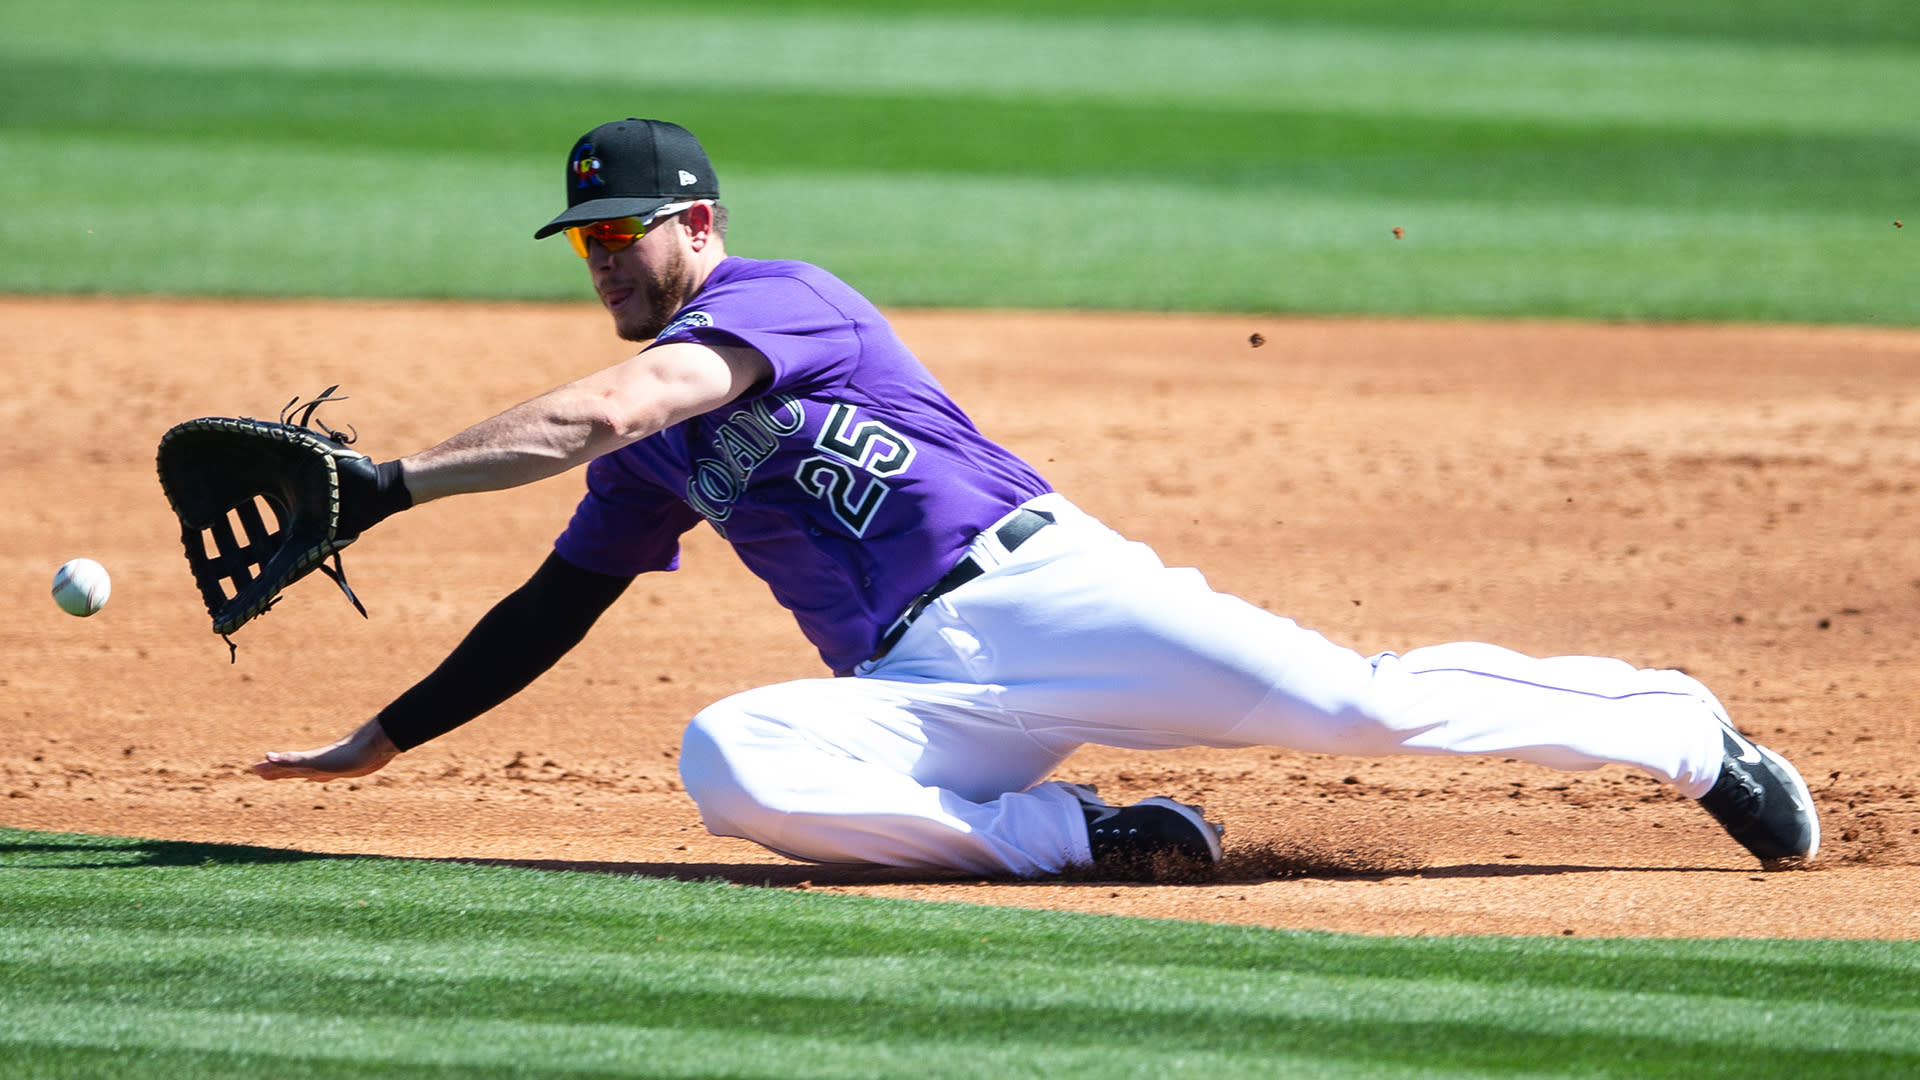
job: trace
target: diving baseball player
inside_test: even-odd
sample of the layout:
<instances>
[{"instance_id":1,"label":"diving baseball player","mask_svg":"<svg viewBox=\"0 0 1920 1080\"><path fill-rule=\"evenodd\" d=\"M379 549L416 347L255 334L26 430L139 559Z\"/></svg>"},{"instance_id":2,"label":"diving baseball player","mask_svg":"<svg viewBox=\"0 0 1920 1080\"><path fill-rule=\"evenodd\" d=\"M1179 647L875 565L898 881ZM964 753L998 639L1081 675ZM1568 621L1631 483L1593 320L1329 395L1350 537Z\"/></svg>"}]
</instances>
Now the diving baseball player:
<instances>
[{"instance_id":1,"label":"diving baseball player","mask_svg":"<svg viewBox=\"0 0 1920 1080\"><path fill-rule=\"evenodd\" d=\"M1168 850L1218 861L1221 838L1197 809L1163 798L1113 808L1086 788L1045 778L1083 743L1139 749L1272 745L1328 754L1494 754L1567 770L1633 765L1700 801L1750 853L1766 861L1813 857L1820 835L1808 788L1786 760L1740 736L1712 692L1684 674L1591 657L1532 658L1488 644L1460 643L1366 656L1211 587L1195 569L1172 568L1079 509L1017 456L983 436L863 296L815 265L728 256L717 181L703 148L683 127L632 118L598 126L574 143L565 167L567 208L535 234L566 233L622 338L646 344L635 356L484 421L430 449L380 466L399 481L371 517L443 497L522 485L585 465L587 492L536 572L481 620L443 664L349 735L320 750L265 755L259 775L325 780L367 773L515 695L579 641L638 574L676 568L681 534L703 523L725 538L799 623L832 675L763 687L715 703L693 718L683 741L680 773L708 828L799 859L1030 875Z\"/></svg>"}]
</instances>

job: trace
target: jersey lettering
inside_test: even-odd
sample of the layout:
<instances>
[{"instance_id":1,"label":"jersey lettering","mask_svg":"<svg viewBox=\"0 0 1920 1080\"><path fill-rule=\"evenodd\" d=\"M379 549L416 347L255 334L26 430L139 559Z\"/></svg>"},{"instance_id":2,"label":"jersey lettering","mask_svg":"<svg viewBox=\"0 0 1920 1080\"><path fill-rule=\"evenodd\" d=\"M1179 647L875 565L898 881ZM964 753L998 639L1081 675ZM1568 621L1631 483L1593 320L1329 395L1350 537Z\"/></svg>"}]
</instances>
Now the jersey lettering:
<instances>
[{"instance_id":1,"label":"jersey lettering","mask_svg":"<svg viewBox=\"0 0 1920 1080\"><path fill-rule=\"evenodd\" d=\"M731 466L737 477L748 478L755 468L774 454L778 446L777 440L763 430L752 424L736 424L730 421L714 431L713 445L720 451L723 462Z\"/></svg>"},{"instance_id":2,"label":"jersey lettering","mask_svg":"<svg viewBox=\"0 0 1920 1080\"><path fill-rule=\"evenodd\" d=\"M732 514L732 504L745 492L754 471L777 453L780 437L797 434L804 425L805 411L798 401L787 395L772 395L735 412L714 430L711 442L718 456L699 458L691 466L685 497L686 502L717 527Z\"/></svg>"},{"instance_id":3,"label":"jersey lettering","mask_svg":"<svg viewBox=\"0 0 1920 1080\"><path fill-rule=\"evenodd\" d=\"M743 491L743 486L721 462L713 459L701 459L695 463L688 479L686 502L717 527L731 515L733 503Z\"/></svg>"},{"instance_id":4,"label":"jersey lettering","mask_svg":"<svg viewBox=\"0 0 1920 1080\"><path fill-rule=\"evenodd\" d=\"M756 399L749 408L752 420L774 436L788 436L797 434L803 429L805 422L805 412L803 406L791 396L782 394ZM769 400L776 402L776 406L769 407ZM742 414L736 412L734 419L740 419Z\"/></svg>"},{"instance_id":5,"label":"jersey lettering","mask_svg":"<svg viewBox=\"0 0 1920 1080\"><path fill-rule=\"evenodd\" d=\"M816 454L802 462L794 477L810 494L826 502L834 516L856 537L863 536L889 492L888 485L876 478L869 478L856 499L853 491L861 477L846 462Z\"/></svg>"},{"instance_id":6,"label":"jersey lettering","mask_svg":"<svg viewBox=\"0 0 1920 1080\"><path fill-rule=\"evenodd\" d=\"M807 457L798 464L792 479L810 496L825 503L835 519L856 537L864 536L891 490L885 479L904 473L917 455L913 444L882 420L860 419L854 405L832 402L811 445L820 452ZM724 524L730 518L737 502L746 495L756 471L779 453L782 439L804 436L808 416L802 402L788 395L769 395L735 411L713 429L708 441L713 453L696 459L690 467L684 500L725 536Z\"/></svg>"},{"instance_id":7,"label":"jersey lettering","mask_svg":"<svg viewBox=\"0 0 1920 1080\"><path fill-rule=\"evenodd\" d=\"M837 520L856 537L863 537L891 489L882 478L899 475L911 464L917 451L913 444L881 420L856 420L856 408L843 402L833 404L813 446L827 453L805 459L795 473L795 480L813 496L826 502Z\"/></svg>"},{"instance_id":8,"label":"jersey lettering","mask_svg":"<svg viewBox=\"0 0 1920 1080\"><path fill-rule=\"evenodd\" d=\"M816 448L826 451L876 476L892 476L904 471L913 460L916 448L885 423L875 420L854 421L855 408L843 403L836 403L830 411L826 422L815 441Z\"/></svg>"}]
</instances>

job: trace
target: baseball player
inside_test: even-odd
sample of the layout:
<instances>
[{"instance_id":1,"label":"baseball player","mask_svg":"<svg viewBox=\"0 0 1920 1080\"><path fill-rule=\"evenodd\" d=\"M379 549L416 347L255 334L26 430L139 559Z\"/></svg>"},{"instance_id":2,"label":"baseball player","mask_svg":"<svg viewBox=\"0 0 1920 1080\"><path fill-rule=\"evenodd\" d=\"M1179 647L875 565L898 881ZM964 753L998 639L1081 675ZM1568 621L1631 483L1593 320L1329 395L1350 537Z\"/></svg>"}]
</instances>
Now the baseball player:
<instances>
[{"instance_id":1,"label":"baseball player","mask_svg":"<svg viewBox=\"0 0 1920 1080\"><path fill-rule=\"evenodd\" d=\"M799 859L1029 876L1167 852L1217 862L1221 833L1195 808L1164 797L1110 807L1089 788L1045 778L1083 743L1137 749L1275 746L1320 753L1497 755L1564 770L1633 765L1698 800L1750 853L1766 861L1812 858L1820 831L1808 787L1787 760L1741 736L1712 692L1685 674L1592 657L1532 658L1488 644L1460 643L1365 656L1208 585L1196 570L1171 567L1078 508L1017 456L984 436L862 295L815 265L728 256L719 187L704 149L688 130L659 120L627 119L598 126L574 143L565 165L567 208L534 235L566 234L620 335L644 345L636 355L480 423L428 450L378 466L382 494L356 511L363 523L432 499L521 485L586 465L586 492L540 567L480 621L439 667L342 740L314 751L269 754L253 767L261 777L326 780L366 774L516 694L576 644L638 574L677 568L680 536L703 522L726 539L796 620L833 675L752 689L704 708L685 730L679 769L708 829Z\"/></svg>"}]
</instances>

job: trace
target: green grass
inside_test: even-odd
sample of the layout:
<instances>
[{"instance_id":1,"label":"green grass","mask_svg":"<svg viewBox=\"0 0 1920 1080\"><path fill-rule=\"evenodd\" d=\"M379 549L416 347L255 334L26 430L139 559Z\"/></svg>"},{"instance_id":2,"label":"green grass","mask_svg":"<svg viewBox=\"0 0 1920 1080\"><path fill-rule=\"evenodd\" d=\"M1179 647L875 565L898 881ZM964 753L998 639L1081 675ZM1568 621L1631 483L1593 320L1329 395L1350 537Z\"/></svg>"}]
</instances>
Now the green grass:
<instances>
[{"instance_id":1,"label":"green grass","mask_svg":"<svg viewBox=\"0 0 1920 1080\"><path fill-rule=\"evenodd\" d=\"M1864 0L1813 7L1776 2L1601 5L1490 0L1158 4L1090 1L659 5L581 0L326 0L293 6L261 0L0 0L0 290L572 299L586 295L584 275L562 244L529 241L560 204L560 166L571 138L602 120L633 113L681 119L709 144L735 216L733 251L818 260L887 303L1920 323L1915 248L1920 232L1920 32L1907 4Z\"/></svg>"},{"instance_id":2,"label":"green grass","mask_svg":"<svg viewBox=\"0 0 1920 1080\"><path fill-rule=\"evenodd\" d=\"M868 899L613 876L315 855L264 849L0 831L0 1058L11 1076L648 1076L1631 1077L1899 1077L1920 1071L1920 946L1914 943L1371 938Z\"/></svg>"}]
</instances>

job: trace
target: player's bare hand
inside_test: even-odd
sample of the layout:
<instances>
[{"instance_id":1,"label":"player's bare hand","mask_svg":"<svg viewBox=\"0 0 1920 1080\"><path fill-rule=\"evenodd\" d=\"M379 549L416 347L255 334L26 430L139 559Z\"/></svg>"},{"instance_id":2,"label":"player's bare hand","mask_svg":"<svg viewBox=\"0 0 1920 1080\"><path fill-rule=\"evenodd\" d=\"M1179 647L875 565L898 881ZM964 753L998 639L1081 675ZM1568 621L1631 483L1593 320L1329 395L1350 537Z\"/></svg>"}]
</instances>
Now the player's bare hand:
<instances>
[{"instance_id":1,"label":"player's bare hand","mask_svg":"<svg viewBox=\"0 0 1920 1080\"><path fill-rule=\"evenodd\" d=\"M270 752L251 768L260 777L271 780L298 778L321 782L366 775L381 769L400 752L388 737L376 718L371 719L348 735L327 746L312 750L291 752Z\"/></svg>"}]
</instances>

